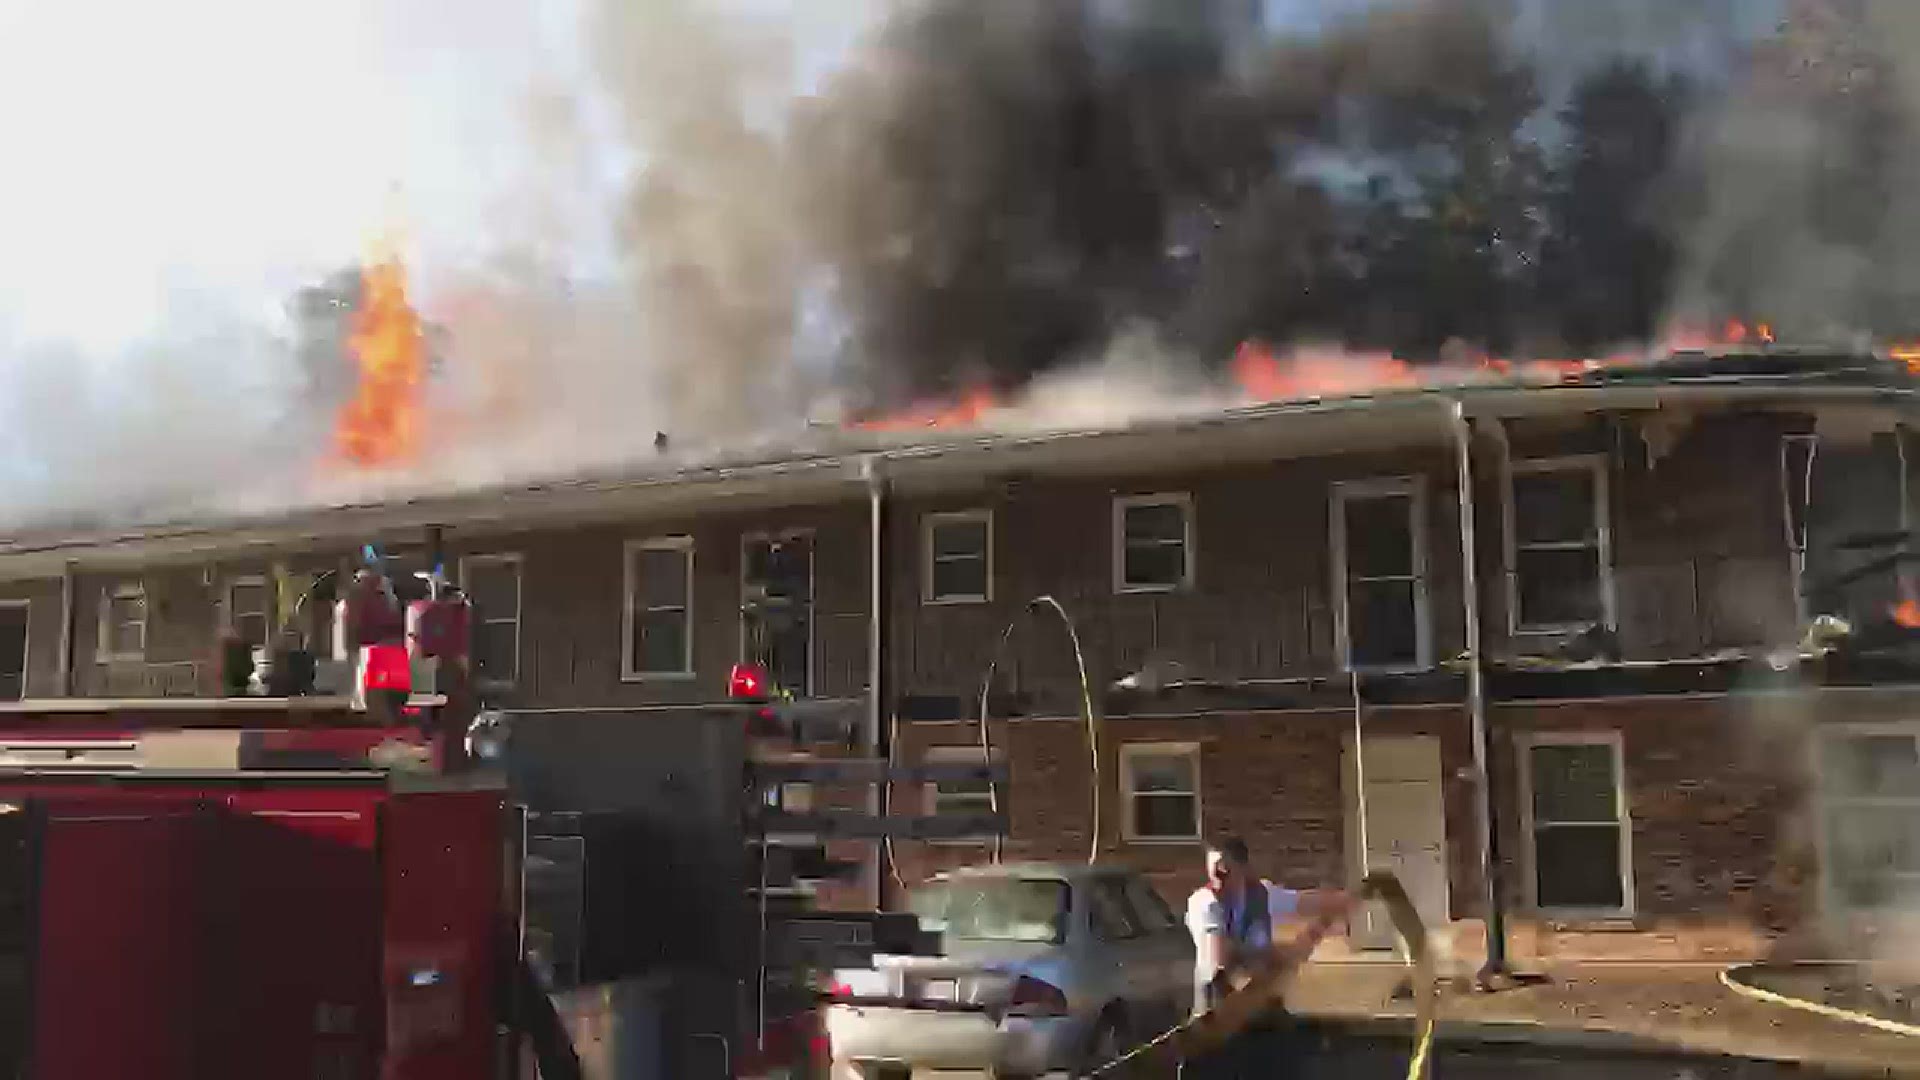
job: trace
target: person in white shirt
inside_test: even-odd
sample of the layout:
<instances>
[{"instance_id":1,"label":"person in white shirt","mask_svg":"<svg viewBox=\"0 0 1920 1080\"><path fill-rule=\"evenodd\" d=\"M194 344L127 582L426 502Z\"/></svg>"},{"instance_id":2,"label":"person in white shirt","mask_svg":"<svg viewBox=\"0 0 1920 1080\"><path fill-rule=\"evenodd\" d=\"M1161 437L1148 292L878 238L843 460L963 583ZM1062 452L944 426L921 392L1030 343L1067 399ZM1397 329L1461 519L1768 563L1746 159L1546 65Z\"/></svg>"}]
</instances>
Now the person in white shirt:
<instances>
[{"instance_id":1,"label":"person in white shirt","mask_svg":"<svg viewBox=\"0 0 1920 1080\"><path fill-rule=\"evenodd\" d=\"M1224 837L1208 843L1206 853L1207 883L1190 896L1185 920L1196 945L1194 1011L1196 1015L1212 1007L1236 975L1277 964L1301 963L1321 937L1353 907L1350 898L1340 891L1295 891L1258 877L1251 870L1247 845L1239 837ZM1313 920L1306 931L1280 950L1275 949L1275 924L1304 918Z\"/></svg>"}]
</instances>

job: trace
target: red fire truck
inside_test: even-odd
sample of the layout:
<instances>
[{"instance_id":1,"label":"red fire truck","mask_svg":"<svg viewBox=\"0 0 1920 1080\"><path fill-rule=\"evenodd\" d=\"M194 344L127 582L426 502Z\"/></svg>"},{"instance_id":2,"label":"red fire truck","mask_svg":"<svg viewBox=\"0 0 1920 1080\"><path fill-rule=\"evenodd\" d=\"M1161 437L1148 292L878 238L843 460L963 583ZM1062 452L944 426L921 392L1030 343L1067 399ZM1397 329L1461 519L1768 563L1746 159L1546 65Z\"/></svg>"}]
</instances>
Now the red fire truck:
<instances>
[{"instance_id":1,"label":"red fire truck","mask_svg":"<svg viewBox=\"0 0 1920 1080\"><path fill-rule=\"evenodd\" d=\"M35 1080L306 1077L322 1080L625 1077L648 1080L822 1075L827 1064L809 972L913 948L913 922L871 913L818 914L786 883L844 871L813 853L766 842L784 812L762 796L812 767L794 756L763 758L768 724L798 741L849 729L770 699L755 668L733 681L745 700L725 707L639 713L591 710L526 718L481 709L466 691L462 603L450 592L399 620L353 606L394 592L363 575L339 621L357 655L354 693L331 697L303 694L176 700L26 702L0 714L0 1073ZM425 693L412 663L427 654L443 667Z\"/></svg>"}]
</instances>

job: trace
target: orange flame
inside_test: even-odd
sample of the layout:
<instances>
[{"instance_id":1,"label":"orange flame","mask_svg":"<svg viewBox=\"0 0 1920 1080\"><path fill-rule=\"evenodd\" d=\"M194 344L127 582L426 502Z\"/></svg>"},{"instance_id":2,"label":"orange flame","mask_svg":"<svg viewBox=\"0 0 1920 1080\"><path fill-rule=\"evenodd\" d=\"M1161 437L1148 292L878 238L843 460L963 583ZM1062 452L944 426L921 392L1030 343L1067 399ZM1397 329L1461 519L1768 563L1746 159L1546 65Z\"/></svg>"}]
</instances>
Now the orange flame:
<instances>
[{"instance_id":1,"label":"orange flame","mask_svg":"<svg viewBox=\"0 0 1920 1080\"><path fill-rule=\"evenodd\" d=\"M1920 375L1920 342L1903 342L1891 346L1888 350L1889 358L1904 365L1910 374Z\"/></svg>"},{"instance_id":2,"label":"orange flame","mask_svg":"<svg viewBox=\"0 0 1920 1080\"><path fill-rule=\"evenodd\" d=\"M362 297L354 318L349 350L358 371L355 392L339 414L335 439L343 457L361 466L389 464L412 457L419 437L419 392L426 371L420 318L408 300L405 268L397 259L389 256L362 268Z\"/></svg>"},{"instance_id":3,"label":"orange flame","mask_svg":"<svg viewBox=\"0 0 1920 1080\"><path fill-rule=\"evenodd\" d=\"M1889 608L1889 614L1896 623L1910 629L1920 629L1920 601L1911 596L1907 596Z\"/></svg>"},{"instance_id":4,"label":"orange flame","mask_svg":"<svg viewBox=\"0 0 1920 1080\"><path fill-rule=\"evenodd\" d=\"M850 426L862 431L905 431L925 428L946 429L970 427L979 424L985 416L1000 407L1000 399L988 388L975 388L965 393L956 401L949 403L924 403L895 414L853 421Z\"/></svg>"},{"instance_id":5,"label":"orange flame","mask_svg":"<svg viewBox=\"0 0 1920 1080\"><path fill-rule=\"evenodd\" d=\"M1355 354L1334 350L1304 350L1289 352L1283 360L1262 342L1243 342L1231 360L1230 373L1246 397L1259 401L1293 400L1417 386L1417 378L1409 363L1386 353Z\"/></svg>"}]
</instances>

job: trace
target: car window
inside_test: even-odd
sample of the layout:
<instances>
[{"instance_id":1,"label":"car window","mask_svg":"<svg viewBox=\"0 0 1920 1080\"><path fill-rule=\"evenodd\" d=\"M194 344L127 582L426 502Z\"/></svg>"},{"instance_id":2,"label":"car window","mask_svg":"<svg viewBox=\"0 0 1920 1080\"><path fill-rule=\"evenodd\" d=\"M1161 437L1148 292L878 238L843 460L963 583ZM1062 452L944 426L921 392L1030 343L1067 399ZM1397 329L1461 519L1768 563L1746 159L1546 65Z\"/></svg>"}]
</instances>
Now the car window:
<instances>
[{"instance_id":1,"label":"car window","mask_svg":"<svg viewBox=\"0 0 1920 1080\"><path fill-rule=\"evenodd\" d=\"M1143 933L1143 928L1127 898L1125 880L1117 877L1099 877L1091 880L1086 888L1088 894L1090 920L1095 934L1103 940L1120 941L1136 937Z\"/></svg>"},{"instance_id":2,"label":"car window","mask_svg":"<svg viewBox=\"0 0 1920 1080\"><path fill-rule=\"evenodd\" d=\"M1150 932L1170 930L1180 925L1180 921L1166 902L1144 877L1134 876L1127 879L1127 897L1137 920L1145 930Z\"/></svg>"},{"instance_id":3,"label":"car window","mask_svg":"<svg viewBox=\"0 0 1920 1080\"><path fill-rule=\"evenodd\" d=\"M937 932L953 939L1063 943L1071 901L1066 883L1048 879L982 877L936 880L914 890L907 905L919 919L922 929Z\"/></svg>"}]
</instances>

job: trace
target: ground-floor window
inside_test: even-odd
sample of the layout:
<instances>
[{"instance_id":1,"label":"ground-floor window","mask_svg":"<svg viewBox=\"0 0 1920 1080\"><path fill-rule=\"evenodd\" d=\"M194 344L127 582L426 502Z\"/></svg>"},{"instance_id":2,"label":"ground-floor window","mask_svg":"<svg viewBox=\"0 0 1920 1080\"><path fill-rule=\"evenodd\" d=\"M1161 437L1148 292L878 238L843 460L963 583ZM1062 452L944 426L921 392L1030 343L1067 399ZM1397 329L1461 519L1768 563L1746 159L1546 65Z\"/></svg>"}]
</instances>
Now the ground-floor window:
<instances>
[{"instance_id":1,"label":"ground-floor window","mask_svg":"<svg viewBox=\"0 0 1920 1080\"><path fill-rule=\"evenodd\" d=\"M1881 908L1910 902L1920 894L1920 724L1850 725L1821 732L1818 745L1819 784L1827 886L1832 900L1846 909Z\"/></svg>"},{"instance_id":2,"label":"ground-floor window","mask_svg":"<svg viewBox=\"0 0 1920 1080\"><path fill-rule=\"evenodd\" d=\"M1193 841L1200 837L1200 765L1198 748L1195 744L1143 743L1122 745L1120 755L1120 780L1123 797L1125 834L1130 841Z\"/></svg>"},{"instance_id":3,"label":"ground-floor window","mask_svg":"<svg viewBox=\"0 0 1920 1080\"><path fill-rule=\"evenodd\" d=\"M1542 910L1614 914L1630 911L1632 894L1629 857L1631 831L1625 807L1621 740L1615 733L1531 734L1521 740L1523 798L1531 905Z\"/></svg>"}]
</instances>

